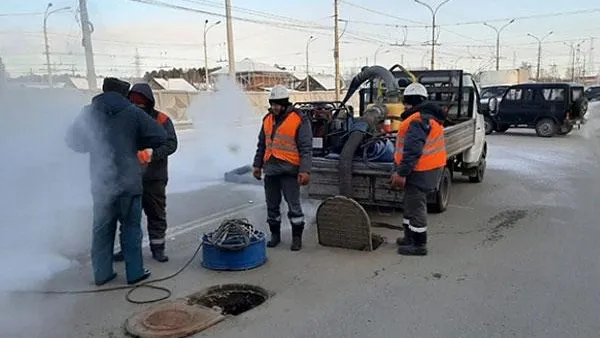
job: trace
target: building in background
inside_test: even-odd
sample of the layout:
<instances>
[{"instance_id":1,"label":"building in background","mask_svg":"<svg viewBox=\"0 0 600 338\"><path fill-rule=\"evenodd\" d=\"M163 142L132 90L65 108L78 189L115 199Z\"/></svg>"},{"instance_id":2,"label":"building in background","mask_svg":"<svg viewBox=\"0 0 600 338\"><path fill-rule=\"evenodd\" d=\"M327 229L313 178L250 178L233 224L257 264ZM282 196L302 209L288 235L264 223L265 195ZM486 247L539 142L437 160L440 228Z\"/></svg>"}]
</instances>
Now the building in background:
<instances>
[{"instance_id":1,"label":"building in background","mask_svg":"<svg viewBox=\"0 0 600 338\"><path fill-rule=\"evenodd\" d=\"M263 91L276 85L285 85L291 88L298 80L292 73L284 69L269 65L265 63L255 62L248 58L246 58L241 61L236 62L235 66L237 83L238 83L244 91ZM227 76L229 72L228 66L208 74L214 81L223 76Z\"/></svg>"},{"instance_id":2,"label":"building in background","mask_svg":"<svg viewBox=\"0 0 600 338\"><path fill-rule=\"evenodd\" d=\"M166 90L186 92L197 92L198 90L189 82L182 78L171 78L167 79L161 78L152 78L148 83L153 90Z\"/></svg>"},{"instance_id":3,"label":"building in background","mask_svg":"<svg viewBox=\"0 0 600 338\"><path fill-rule=\"evenodd\" d=\"M335 91L335 76L328 74L310 74L309 79L309 91ZM299 78L296 82L293 88L298 91L306 91L306 75L302 78L300 78L299 74L295 76ZM346 82L342 77L341 79L340 89L342 90L346 89Z\"/></svg>"}]
</instances>

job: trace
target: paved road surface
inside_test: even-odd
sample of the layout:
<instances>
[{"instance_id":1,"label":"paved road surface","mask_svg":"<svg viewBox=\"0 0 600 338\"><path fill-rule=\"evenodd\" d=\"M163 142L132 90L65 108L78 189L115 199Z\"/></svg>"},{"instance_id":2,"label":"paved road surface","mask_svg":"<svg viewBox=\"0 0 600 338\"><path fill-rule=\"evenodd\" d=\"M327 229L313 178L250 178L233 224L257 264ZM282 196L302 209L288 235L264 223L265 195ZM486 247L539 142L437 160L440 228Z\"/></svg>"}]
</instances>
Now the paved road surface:
<instances>
[{"instance_id":1,"label":"paved road surface","mask_svg":"<svg viewBox=\"0 0 600 338\"><path fill-rule=\"evenodd\" d=\"M597 215L600 160L600 119L593 119L585 128L568 136L549 139L536 138L531 131L511 130L504 135L489 135L489 163L485 181L479 185L458 181L454 185L451 208L443 215L431 215L430 255L423 258L408 258L397 256L393 242L398 232L376 229L391 242L371 253L367 253L321 247L316 243L314 226L309 229L304 250L298 253L289 252L289 233L285 233L285 245L269 252L270 262L262 268L242 273L216 273L200 269L199 261L177 278L163 284L173 289L175 296L184 296L214 284L236 282L257 284L276 294L264 305L237 317L231 318L198 336L231 338L236 337L474 337L597 337L600 327L597 316L600 311L600 251ZM15 316L26 313L33 318L30 325L9 325L7 337L121 337L123 320L141 307L124 302L122 292L70 297L29 295L12 297L10 306ZM207 214L237 206L241 209L232 215L249 217L258 226L263 226L264 211L259 187L222 185L188 195L173 196L197 205L198 213ZM194 249L202 232L218 224L218 218L176 228L169 245L172 261L165 265L150 263L156 277L171 272L184 262ZM86 264L62 274L47 284L46 288L88 288L91 275ZM143 289L138 297L150 296ZM308 205L308 212L314 212L314 205ZM400 224L400 217L388 219Z\"/></svg>"}]
</instances>

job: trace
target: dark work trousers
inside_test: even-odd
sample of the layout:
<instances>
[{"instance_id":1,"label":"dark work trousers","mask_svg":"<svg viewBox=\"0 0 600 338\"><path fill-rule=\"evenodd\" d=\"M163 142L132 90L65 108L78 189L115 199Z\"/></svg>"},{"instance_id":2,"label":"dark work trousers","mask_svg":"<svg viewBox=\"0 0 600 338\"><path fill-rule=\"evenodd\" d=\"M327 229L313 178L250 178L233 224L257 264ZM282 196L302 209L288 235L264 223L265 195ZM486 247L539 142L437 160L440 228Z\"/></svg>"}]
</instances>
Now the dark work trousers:
<instances>
[{"instance_id":1,"label":"dark work trousers","mask_svg":"<svg viewBox=\"0 0 600 338\"><path fill-rule=\"evenodd\" d=\"M120 222L120 245L123 253L126 269L126 277L129 282L141 277L144 273L142 250L141 205L142 197L138 196L118 196L110 198L104 198L94 197L93 214L93 233L91 254L95 283L103 283L114 274L113 257L114 244L117 227L117 222Z\"/></svg>"},{"instance_id":2,"label":"dark work trousers","mask_svg":"<svg viewBox=\"0 0 600 338\"><path fill-rule=\"evenodd\" d=\"M403 215L403 224L407 225L412 232L417 233L426 233L427 229L427 192L413 185L407 184L404 189L404 193L403 202L404 206Z\"/></svg>"},{"instance_id":3,"label":"dark work trousers","mask_svg":"<svg viewBox=\"0 0 600 338\"><path fill-rule=\"evenodd\" d=\"M295 175L278 175L274 176L264 176L264 185L267 208L267 222L272 233L280 234L281 217L280 208L282 200L282 194L288 206L288 218L292 227L292 231L293 235L301 235L305 224L304 217L300 200L300 186Z\"/></svg>"},{"instance_id":4,"label":"dark work trousers","mask_svg":"<svg viewBox=\"0 0 600 338\"><path fill-rule=\"evenodd\" d=\"M166 211L166 192L167 180L144 180L143 185L143 193L142 204L144 212L147 218L147 226L151 250L164 249L165 245L165 237L167 228Z\"/></svg>"}]
</instances>

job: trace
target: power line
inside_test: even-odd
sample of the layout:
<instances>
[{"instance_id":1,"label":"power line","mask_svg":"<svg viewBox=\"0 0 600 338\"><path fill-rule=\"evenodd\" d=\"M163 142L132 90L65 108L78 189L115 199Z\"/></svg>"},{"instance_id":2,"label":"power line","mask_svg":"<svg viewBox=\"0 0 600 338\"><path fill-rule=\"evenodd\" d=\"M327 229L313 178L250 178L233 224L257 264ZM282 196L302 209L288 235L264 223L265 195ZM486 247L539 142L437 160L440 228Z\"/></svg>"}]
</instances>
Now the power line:
<instances>
[{"instance_id":1,"label":"power line","mask_svg":"<svg viewBox=\"0 0 600 338\"><path fill-rule=\"evenodd\" d=\"M31 12L27 13L23 12L24 13L0 13L0 17L5 17L22 16L35 16L44 15L44 12Z\"/></svg>"}]
</instances>

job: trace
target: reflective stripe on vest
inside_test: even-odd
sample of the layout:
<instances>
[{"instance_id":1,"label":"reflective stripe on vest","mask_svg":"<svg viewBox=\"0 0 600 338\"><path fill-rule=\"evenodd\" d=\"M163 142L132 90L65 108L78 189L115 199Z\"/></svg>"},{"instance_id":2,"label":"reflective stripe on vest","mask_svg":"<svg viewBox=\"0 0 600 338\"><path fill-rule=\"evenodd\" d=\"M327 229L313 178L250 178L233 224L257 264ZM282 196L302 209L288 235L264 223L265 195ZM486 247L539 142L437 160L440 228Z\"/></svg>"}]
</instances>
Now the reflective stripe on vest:
<instances>
[{"instance_id":1,"label":"reflective stripe on vest","mask_svg":"<svg viewBox=\"0 0 600 338\"><path fill-rule=\"evenodd\" d=\"M426 171L441 168L446 165L447 158L443 126L434 119L429 119L431 128L423 149L422 154L415 166L414 171ZM398 165L402 162L404 147L404 141L410 125L414 121L422 122L421 113L415 113L402 122L398 131L395 150L394 159L395 164Z\"/></svg>"},{"instance_id":2,"label":"reflective stripe on vest","mask_svg":"<svg viewBox=\"0 0 600 338\"><path fill-rule=\"evenodd\" d=\"M273 156L281 160L292 164L296 166L300 166L300 155L296 143L296 137L297 131L302 121L300 116L296 112L291 112L277 128L273 136L273 131L275 124L275 119L272 113L268 115L263 122L263 128L265 136L265 143L266 147L264 157L265 162L269 160Z\"/></svg>"},{"instance_id":3,"label":"reflective stripe on vest","mask_svg":"<svg viewBox=\"0 0 600 338\"><path fill-rule=\"evenodd\" d=\"M165 125L169 118L166 114L165 114L161 112L158 112L157 118L157 122L161 125Z\"/></svg>"}]
</instances>

